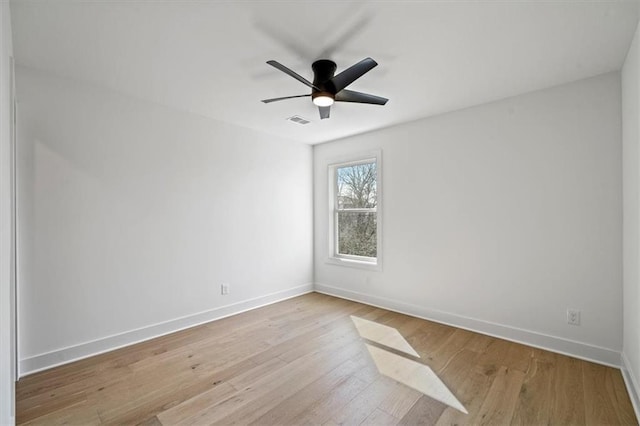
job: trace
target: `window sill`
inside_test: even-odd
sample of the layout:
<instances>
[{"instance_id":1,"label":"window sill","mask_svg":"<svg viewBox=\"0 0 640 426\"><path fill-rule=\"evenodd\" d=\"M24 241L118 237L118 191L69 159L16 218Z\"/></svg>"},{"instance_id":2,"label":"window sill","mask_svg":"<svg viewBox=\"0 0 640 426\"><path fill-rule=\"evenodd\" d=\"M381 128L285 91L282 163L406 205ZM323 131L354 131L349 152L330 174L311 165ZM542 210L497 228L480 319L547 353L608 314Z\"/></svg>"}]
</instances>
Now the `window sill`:
<instances>
[{"instance_id":1,"label":"window sill","mask_svg":"<svg viewBox=\"0 0 640 426\"><path fill-rule=\"evenodd\" d=\"M343 258L333 257L329 257L325 263L335 265L355 268L368 270L373 271L382 271L382 266L380 260L376 262L370 262L366 261Z\"/></svg>"}]
</instances>

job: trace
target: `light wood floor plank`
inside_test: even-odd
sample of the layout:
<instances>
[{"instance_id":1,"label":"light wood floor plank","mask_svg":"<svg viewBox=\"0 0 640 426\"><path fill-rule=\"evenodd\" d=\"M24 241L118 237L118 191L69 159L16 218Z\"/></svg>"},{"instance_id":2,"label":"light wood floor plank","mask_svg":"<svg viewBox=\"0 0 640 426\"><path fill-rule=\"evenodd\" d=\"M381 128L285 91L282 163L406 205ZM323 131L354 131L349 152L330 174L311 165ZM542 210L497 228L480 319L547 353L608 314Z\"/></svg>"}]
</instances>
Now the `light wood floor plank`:
<instances>
[{"instance_id":1,"label":"light wood floor plank","mask_svg":"<svg viewBox=\"0 0 640 426\"><path fill-rule=\"evenodd\" d=\"M284 425L293 424L293 419L300 415L314 405L325 396L328 390L332 390L351 376L357 368L357 364L353 360L348 360L343 364L304 387L290 396L283 399L280 403L276 404L270 403L264 406L269 409L263 414L252 421L252 424L261 425Z\"/></svg>"},{"instance_id":2,"label":"light wood floor plank","mask_svg":"<svg viewBox=\"0 0 640 426\"><path fill-rule=\"evenodd\" d=\"M552 424L575 425L582 425L586 424L585 413L584 388L583 382L582 367L584 361L569 357L557 356L555 372L554 388L554 404L552 414Z\"/></svg>"},{"instance_id":3,"label":"light wood floor plank","mask_svg":"<svg viewBox=\"0 0 640 426\"><path fill-rule=\"evenodd\" d=\"M402 384L398 383L394 389L380 404L378 408L397 419L398 421L403 418L422 395L421 393Z\"/></svg>"},{"instance_id":4,"label":"light wood floor plank","mask_svg":"<svg viewBox=\"0 0 640 426\"><path fill-rule=\"evenodd\" d=\"M201 412L236 394L237 390L228 383L221 383L177 405L162 411L157 417L162 424L169 425L179 424L192 417L194 413Z\"/></svg>"},{"instance_id":5,"label":"light wood floor plank","mask_svg":"<svg viewBox=\"0 0 640 426\"><path fill-rule=\"evenodd\" d=\"M392 416L380 409L376 409L359 425L366 426L392 426L398 424L398 419Z\"/></svg>"},{"instance_id":6,"label":"light wood floor plank","mask_svg":"<svg viewBox=\"0 0 640 426\"><path fill-rule=\"evenodd\" d=\"M456 394L461 402L467 410L469 414L465 414L451 407L446 407L439 419L435 424L440 426L449 425L471 424L470 420L479 410L484 401L495 376L489 377L472 369L469 373L465 381L458 387L454 387Z\"/></svg>"},{"instance_id":7,"label":"light wood floor plank","mask_svg":"<svg viewBox=\"0 0 640 426\"><path fill-rule=\"evenodd\" d=\"M27 422L20 422L19 424L34 426L65 425L72 425L95 426L103 424L96 410L86 400L77 404L57 411L53 411Z\"/></svg>"},{"instance_id":8,"label":"light wood floor plank","mask_svg":"<svg viewBox=\"0 0 640 426\"><path fill-rule=\"evenodd\" d=\"M638 423L629 395L627 391L621 371L610 368L607 369L607 374L610 375L612 380L615 394L613 403L616 411L620 419L621 424L629 425Z\"/></svg>"},{"instance_id":9,"label":"light wood floor plank","mask_svg":"<svg viewBox=\"0 0 640 426\"><path fill-rule=\"evenodd\" d=\"M261 415L260 411L265 409L270 404L279 403L284 399L339 365L351 356L356 351L362 351L357 342L353 342L349 347L343 347L336 356L338 345L329 346L300 358L274 371L269 375L262 378L250 386L238 392L231 397L217 404L199 412L194 413L184 424L196 424L220 422L224 424L229 424L233 416L244 416L246 424Z\"/></svg>"},{"instance_id":10,"label":"light wood floor plank","mask_svg":"<svg viewBox=\"0 0 640 426\"><path fill-rule=\"evenodd\" d=\"M422 425L434 425L447 407L447 406L437 401L423 395L413 406L405 416L401 420L398 424L407 426Z\"/></svg>"},{"instance_id":11,"label":"light wood floor plank","mask_svg":"<svg viewBox=\"0 0 640 426\"><path fill-rule=\"evenodd\" d=\"M333 414L332 420L337 424L344 425L358 425L364 421L387 397L393 390L395 386L395 382L385 377L381 377L372 383L340 410Z\"/></svg>"},{"instance_id":12,"label":"light wood floor plank","mask_svg":"<svg viewBox=\"0 0 640 426\"><path fill-rule=\"evenodd\" d=\"M554 394L555 366L555 359L537 357L536 354L542 352L539 350L534 350L531 355L530 366L526 372L523 384L521 388L518 402L514 416L513 423L519 425L550 424L554 407L553 401L549 396Z\"/></svg>"},{"instance_id":13,"label":"light wood floor plank","mask_svg":"<svg viewBox=\"0 0 640 426\"><path fill-rule=\"evenodd\" d=\"M364 390L369 383L364 382L353 375L351 375L331 389L325 392L324 396L291 420L291 424L296 425L316 425L326 423L330 418L332 414L338 411Z\"/></svg>"},{"instance_id":14,"label":"light wood floor plank","mask_svg":"<svg viewBox=\"0 0 640 426\"><path fill-rule=\"evenodd\" d=\"M440 373L440 377L443 381L452 391L469 413L475 413L481 405L491 385L492 381L484 375L476 372L473 368L480 354L472 350L465 349L464 351L458 352ZM447 407L438 421L440 425L466 423L469 416L451 407Z\"/></svg>"},{"instance_id":15,"label":"light wood floor plank","mask_svg":"<svg viewBox=\"0 0 640 426\"><path fill-rule=\"evenodd\" d=\"M615 408L615 402L616 395L612 375L608 373L610 369L606 367L592 363L583 363L583 370L584 391L585 399L585 419L588 423L595 424L620 424L622 421Z\"/></svg>"},{"instance_id":16,"label":"light wood floor plank","mask_svg":"<svg viewBox=\"0 0 640 426\"><path fill-rule=\"evenodd\" d=\"M439 347L425 350L426 356L426 363L437 373L443 370L450 361L454 358L456 354L464 350L467 344L473 336L472 333L465 330L455 329L448 337L445 341L441 343Z\"/></svg>"},{"instance_id":17,"label":"light wood floor plank","mask_svg":"<svg viewBox=\"0 0 640 426\"><path fill-rule=\"evenodd\" d=\"M357 344L345 347L338 356L334 353L315 359L310 369L308 364L300 370L292 373L288 365L285 370L278 378L291 374L288 379L276 387L254 399L249 407L245 407L242 411L236 411L221 419L221 424L249 424L255 422L277 405L280 412L272 412L268 419L275 421L279 415L286 417L297 414L288 401L291 399L295 400L304 389L316 381L320 384L335 383L341 378L353 372L356 364L349 358L357 355L361 350ZM308 399L305 403L312 403Z\"/></svg>"},{"instance_id":18,"label":"light wood floor plank","mask_svg":"<svg viewBox=\"0 0 640 426\"><path fill-rule=\"evenodd\" d=\"M518 401L519 394L524 378L524 373L518 370L509 369L501 365L488 392L481 407L471 422L480 425L498 425L509 424L512 420L516 405Z\"/></svg>"}]
</instances>

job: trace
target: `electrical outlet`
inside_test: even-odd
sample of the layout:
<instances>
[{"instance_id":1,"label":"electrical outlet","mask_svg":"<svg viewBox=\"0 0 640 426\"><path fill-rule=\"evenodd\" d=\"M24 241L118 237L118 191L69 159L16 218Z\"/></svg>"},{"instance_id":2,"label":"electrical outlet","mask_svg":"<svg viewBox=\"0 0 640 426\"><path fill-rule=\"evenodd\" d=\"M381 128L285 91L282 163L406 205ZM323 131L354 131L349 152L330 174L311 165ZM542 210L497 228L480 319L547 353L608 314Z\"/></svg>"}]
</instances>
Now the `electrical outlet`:
<instances>
[{"instance_id":1,"label":"electrical outlet","mask_svg":"<svg viewBox=\"0 0 640 426\"><path fill-rule=\"evenodd\" d=\"M221 285L221 294L224 295L228 295L230 291L229 289L229 285L228 283L224 283L222 284Z\"/></svg>"},{"instance_id":2,"label":"electrical outlet","mask_svg":"<svg viewBox=\"0 0 640 426\"><path fill-rule=\"evenodd\" d=\"M567 312L567 323L571 325L580 325L580 311L578 310L568 309Z\"/></svg>"}]
</instances>

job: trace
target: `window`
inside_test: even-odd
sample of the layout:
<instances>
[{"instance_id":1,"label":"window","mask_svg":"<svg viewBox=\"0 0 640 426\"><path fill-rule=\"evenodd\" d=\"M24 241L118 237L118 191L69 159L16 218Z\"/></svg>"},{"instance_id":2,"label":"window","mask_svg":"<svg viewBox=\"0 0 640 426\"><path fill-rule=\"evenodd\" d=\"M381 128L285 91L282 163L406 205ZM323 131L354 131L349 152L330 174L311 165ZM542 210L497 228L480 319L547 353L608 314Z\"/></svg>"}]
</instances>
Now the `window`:
<instances>
[{"instance_id":1,"label":"window","mask_svg":"<svg viewBox=\"0 0 640 426\"><path fill-rule=\"evenodd\" d=\"M330 202L331 210L330 227L331 261L343 264L352 264L356 266L380 266L380 167L379 154L329 166L330 186Z\"/></svg>"}]
</instances>

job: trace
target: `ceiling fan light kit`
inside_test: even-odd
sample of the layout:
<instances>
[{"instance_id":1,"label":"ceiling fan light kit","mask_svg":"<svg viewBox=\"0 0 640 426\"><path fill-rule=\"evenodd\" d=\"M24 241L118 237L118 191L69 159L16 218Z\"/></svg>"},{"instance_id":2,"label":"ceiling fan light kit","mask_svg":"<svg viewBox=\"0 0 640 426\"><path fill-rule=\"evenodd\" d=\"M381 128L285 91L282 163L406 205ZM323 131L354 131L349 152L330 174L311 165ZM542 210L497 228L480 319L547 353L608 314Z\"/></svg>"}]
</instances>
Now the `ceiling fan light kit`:
<instances>
[{"instance_id":1,"label":"ceiling fan light kit","mask_svg":"<svg viewBox=\"0 0 640 426\"><path fill-rule=\"evenodd\" d=\"M288 99L311 96L313 103L318 106L321 119L329 118L331 105L335 102L348 102L381 105L385 105L388 99L378 96L346 89L346 87L376 66L376 62L370 58L366 58L336 75L335 74L337 67L334 61L323 59L315 61L312 65L314 76L313 83L281 64L274 60L267 61L268 64L276 68L311 88L312 92L308 95L296 95L262 100L262 102L267 103Z\"/></svg>"},{"instance_id":2,"label":"ceiling fan light kit","mask_svg":"<svg viewBox=\"0 0 640 426\"><path fill-rule=\"evenodd\" d=\"M334 103L335 99L334 95L328 92L317 92L312 94L312 98L313 102L316 106L323 107L329 107Z\"/></svg>"}]
</instances>

